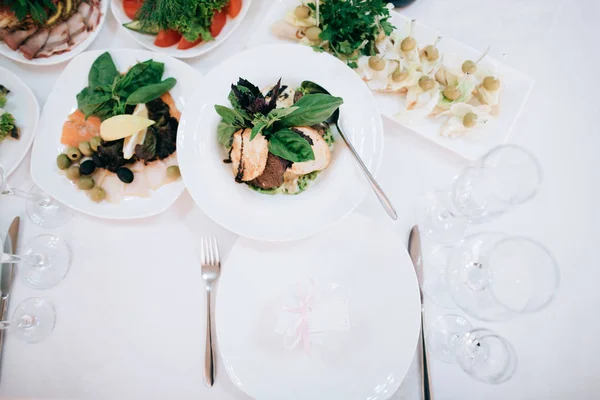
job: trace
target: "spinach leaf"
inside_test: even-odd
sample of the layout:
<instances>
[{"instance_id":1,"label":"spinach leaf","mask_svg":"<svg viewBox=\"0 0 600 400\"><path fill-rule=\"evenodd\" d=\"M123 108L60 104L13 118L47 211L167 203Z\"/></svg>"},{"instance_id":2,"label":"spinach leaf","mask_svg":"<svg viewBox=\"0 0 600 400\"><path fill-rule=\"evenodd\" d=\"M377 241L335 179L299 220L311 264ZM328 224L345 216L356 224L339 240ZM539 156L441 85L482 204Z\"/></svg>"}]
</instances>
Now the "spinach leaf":
<instances>
[{"instance_id":1,"label":"spinach leaf","mask_svg":"<svg viewBox=\"0 0 600 400\"><path fill-rule=\"evenodd\" d=\"M282 129L296 126L308 126L323 122L329 118L343 103L342 98L332 96L325 94L306 94L293 105L299 108L281 120L279 125Z\"/></svg>"},{"instance_id":2,"label":"spinach leaf","mask_svg":"<svg viewBox=\"0 0 600 400\"><path fill-rule=\"evenodd\" d=\"M231 143L231 138L235 132L241 128L230 125L222 121L217 125L217 136L218 142L222 145L226 147L230 147Z\"/></svg>"},{"instance_id":3,"label":"spinach leaf","mask_svg":"<svg viewBox=\"0 0 600 400\"><path fill-rule=\"evenodd\" d=\"M127 98L131 94L141 87L161 82L162 76L164 72L164 64L150 60L135 65L123 76L118 76L115 82L114 90L119 96Z\"/></svg>"},{"instance_id":4,"label":"spinach leaf","mask_svg":"<svg viewBox=\"0 0 600 400\"><path fill-rule=\"evenodd\" d=\"M315 156L311 146L306 139L289 129L283 129L272 134L269 139L269 151L274 154L284 159L294 162L302 162L314 160Z\"/></svg>"},{"instance_id":5,"label":"spinach leaf","mask_svg":"<svg viewBox=\"0 0 600 400\"><path fill-rule=\"evenodd\" d=\"M111 56L108 52L105 52L96 59L93 64L88 75L88 83L89 87L95 90L100 86L112 85L115 79L119 74Z\"/></svg>"},{"instance_id":6,"label":"spinach leaf","mask_svg":"<svg viewBox=\"0 0 600 400\"><path fill-rule=\"evenodd\" d=\"M259 122L253 126L251 133L250 140L251 142L255 137L255 136L262 132L267 126L267 122L262 121L264 122Z\"/></svg>"},{"instance_id":7,"label":"spinach leaf","mask_svg":"<svg viewBox=\"0 0 600 400\"><path fill-rule=\"evenodd\" d=\"M86 119L95 112L100 106L112 99L111 93L101 89L94 90L89 87L86 87L76 95L78 105L78 109L82 111Z\"/></svg>"},{"instance_id":8,"label":"spinach leaf","mask_svg":"<svg viewBox=\"0 0 600 400\"><path fill-rule=\"evenodd\" d=\"M150 101L155 100L174 87L177 82L176 79L171 77L159 83L152 84L145 86L140 87L132 93L127 97L126 104L130 104L132 105L150 102Z\"/></svg>"}]
</instances>

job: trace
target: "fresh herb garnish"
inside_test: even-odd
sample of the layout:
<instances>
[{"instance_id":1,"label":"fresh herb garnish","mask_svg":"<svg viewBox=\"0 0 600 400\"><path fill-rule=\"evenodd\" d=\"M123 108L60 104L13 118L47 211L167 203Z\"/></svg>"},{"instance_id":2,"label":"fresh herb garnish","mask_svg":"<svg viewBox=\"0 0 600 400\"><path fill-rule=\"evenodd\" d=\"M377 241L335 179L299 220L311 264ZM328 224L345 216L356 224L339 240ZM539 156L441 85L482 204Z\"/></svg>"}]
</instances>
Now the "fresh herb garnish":
<instances>
[{"instance_id":1,"label":"fresh herb garnish","mask_svg":"<svg viewBox=\"0 0 600 400\"><path fill-rule=\"evenodd\" d=\"M277 98L280 93L280 79L271 91L271 96L267 99L256 86L241 77L236 85L232 85L231 91L228 97L233 108L218 105L214 108L221 118L220 122L217 128L217 137L220 144L227 147L231 146L231 138L236 131L247 128L252 129L250 140L254 139L260 132L269 142L269 152L291 162L301 162L314 160L314 153L310 144L306 138L291 129L296 126L311 126L325 121L340 107L343 102L342 98L320 93L305 93L294 105L283 108L275 108Z\"/></svg>"},{"instance_id":2,"label":"fresh herb garnish","mask_svg":"<svg viewBox=\"0 0 600 400\"><path fill-rule=\"evenodd\" d=\"M92 115L98 116L101 120L126 113L128 107L138 104L147 103L158 98L171 89L176 83L175 79L171 78L161 81L164 70L164 64L150 60L135 65L124 75L120 75L108 51L98 57L93 64L88 75L88 86L77 95L78 109L82 111L86 118Z\"/></svg>"},{"instance_id":3,"label":"fresh herb garnish","mask_svg":"<svg viewBox=\"0 0 600 400\"><path fill-rule=\"evenodd\" d=\"M388 21L390 17L387 1L381 0L346 0L342 1L321 1L319 7L320 16L319 21L319 26L322 30L319 36L322 42L312 48L321 51L327 51L348 62L354 69L357 63L353 62L363 55L371 56L376 54L375 42L381 31L387 36L396 28ZM316 11L316 6L312 2L307 4L313 11L313 16Z\"/></svg>"},{"instance_id":4,"label":"fresh herb garnish","mask_svg":"<svg viewBox=\"0 0 600 400\"><path fill-rule=\"evenodd\" d=\"M56 6L52 0L0 0L0 8L3 6L7 6L15 15L20 21L24 20L29 15L33 21L38 24L43 24L49 19L49 12L53 12L56 11Z\"/></svg>"},{"instance_id":5,"label":"fresh herb garnish","mask_svg":"<svg viewBox=\"0 0 600 400\"><path fill-rule=\"evenodd\" d=\"M165 30L169 29L177 31L188 41L193 42L200 38L205 41L210 41L214 39L210 32L210 29L214 14L224 8L230 0L145 0L142 5L136 16L137 20L140 21L142 28L151 28Z\"/></svg>"}]
</instances>

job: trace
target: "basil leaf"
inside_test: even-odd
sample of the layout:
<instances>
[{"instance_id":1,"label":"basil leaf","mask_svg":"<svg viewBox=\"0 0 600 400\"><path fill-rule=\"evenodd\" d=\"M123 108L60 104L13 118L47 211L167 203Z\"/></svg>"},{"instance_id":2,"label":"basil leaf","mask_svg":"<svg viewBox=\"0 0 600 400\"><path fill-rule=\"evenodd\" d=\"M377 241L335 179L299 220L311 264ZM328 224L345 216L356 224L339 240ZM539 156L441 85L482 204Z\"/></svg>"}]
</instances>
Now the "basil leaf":
<instances>
[{"instance_id":1,"label":"basil leaf","mask_svg":"<svg viewBox=\"0 0 600 400\"><path fill-rule=\"evenodd\" d=\"M245 116L237 110L233 109L223 106L219 105L215 105L215 110L221 117L224 122L233 125L243 126L245 120Z\"/></svg>"},{"instance_id":2,"label":"basil leaf","mask_svg":"<svg viewBox=\"0 0 600 400\"><path fill-rule=\"evenodd\" d=\"M176 79L171 77L159 83L147 85L139 88L127 97L126 104L130 104L132 105L144 103L144 104L153 100L160 97L174 87L177 82Z\"/></svg>"},{"instance_id":3,"label":"basil leaf","mask_svg":"<svg viewBox=\"0 0 600 400\"><path fill-rule=\"evenodd\" d=\"M88 84L90 88L95 89L100 86L111 85L119 74L111 56L108 52L105 52L96 59L92 65L88 75Z\"/></svg>"},{"instance_id":4,"label":"basil leaf","mask_svg":"<svg viewBox=\"0 0 600 400\"><path fill-rule=\"evenodd\" d=\"M162 76L164 72L164 64L150 60L135 65L123 76L117 77L114 87L114 92L120 96L126 98L140 87L161 82Z\"/></svg>"},{"instance_id":5,"label":"basil leaf","mask_svg":"<svg viewBox=\"0 0 600 400\"><path fill-rule=\"evenodd\" d=\"M300 107L294 106L289 106L291 107L279 108L275 109L269 112L267 116L268 119L272 121L279 120L287 116L298 109Z\"/></svg>"},{"instance_id":6,"label":"basil leaf","mask_svg":"<svg viewBox=\"0 0 600 400\"><path fill-rule=\"evenodd\" d=\"M332 96L325 94L309 94L302 96L294 105L299 108L280 121L280 127L285 128L297 126L308 126L320 123L328 119L343 103L342 98Z\"/></svg>"},{"instance_id":7,"label":"basil leaf","mask_svg":"<svg viewBox=\"0 0 600 400\"><path fill-rule=\"evenodd\" d=\"M256 124L255 124L251 132L250 141L252 141L257 134L262 133L266 126L267 128L267 123L265 122L260 122Z\"/></svg>"},{"instance_id":8,"label":"basil leaf","mask_svg":"<svg viewBox=\"0 0 600 400\"><path fill-rule=\"evenodd\" d=\"M302 162L314 160L315 156L312 147L306 139L289 129L283 129L272 134L269 139L269 151L275 155L287 160L294 162Z\"/></svg>"},{"instance_id":9,"label":"basil leaf","mask_svg":"<svg viewBox=\"0 0 600 400\"><path fill-rule=\"evenodd\" d=\"M226 147L231 147L231 138L235 132L241 128L230 125L222 121L217 125L217 136L218 142L222 145Z\"/></svg>"}]
</instances>

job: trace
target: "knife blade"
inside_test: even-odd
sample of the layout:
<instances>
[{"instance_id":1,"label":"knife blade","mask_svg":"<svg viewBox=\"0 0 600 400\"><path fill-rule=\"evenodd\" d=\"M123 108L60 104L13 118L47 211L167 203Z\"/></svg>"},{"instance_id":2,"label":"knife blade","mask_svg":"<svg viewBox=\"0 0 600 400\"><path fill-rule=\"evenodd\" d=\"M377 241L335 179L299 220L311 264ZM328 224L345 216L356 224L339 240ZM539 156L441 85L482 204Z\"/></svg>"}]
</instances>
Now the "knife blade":
<instances>
[{"instance_id":1,"label":"knife blade","mask_svg":"<svg viewBox=\"0 0 600 400\"><path fill-rule=\"evenodd\" d=\"M428 360L427 349L423 332L424 320L423 297L422 289L424 276L423 275L423 267L420 234L417 226L415 225L411 230L409 237L408 248L411 259L416 273L419 286L419 290L421 305L421 319L420 342L420 347L418 354L419 364L420 362L422 385L421 384L422 400L432 400L429 363Z\"/></svg>"},{"instance_id":2,"label":"knife blade","mask_svg":"<svg viewBox=\"0 0 600 400\"><path fill-rule=\"evenodd\" d=\"M15 263L5 263L1 265L0 278L0 289L1 293L0 302L0 321L5 321L7 317L9 298L14 276ZM5 253L16 254L20 224L20 217L16 216L14 219L9 228L3 249ZM0 330L0 370L2 362L4 338L5 338L5 330Z\"/></svg>"}]
</instances>

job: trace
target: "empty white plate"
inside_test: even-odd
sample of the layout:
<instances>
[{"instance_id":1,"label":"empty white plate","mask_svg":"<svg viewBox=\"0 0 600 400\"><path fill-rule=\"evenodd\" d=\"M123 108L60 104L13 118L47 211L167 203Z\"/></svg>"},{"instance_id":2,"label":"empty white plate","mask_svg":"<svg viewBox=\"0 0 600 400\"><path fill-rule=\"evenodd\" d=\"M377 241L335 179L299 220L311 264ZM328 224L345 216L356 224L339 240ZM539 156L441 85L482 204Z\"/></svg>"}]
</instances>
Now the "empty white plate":
<instances>
[{"instance_id":1,"label":"empty white plate","mask_svg":"<svg viewBox=\"0 0 600 400\"><path fill-rule=\"evenodd\" d=\"M10 92L7 98L7 103L3 109L7 112L11 113L15 118L16 124L20 131L20 139L16 140L8 138L0 143L0 160L7 175L10 175L18 166L25 156L34 138L39 119L40 109L38 102L34 94L28 86L18 77L7 69L0 67L0 84L6 87Z\"/></svg>"},{"instance_id":2,"label":"empty white plate","mask_svg":"<svg viewBox=\"0 0 600 400\"><path fill-rule=\"evenodd\" d=\"M305 240L287 243L266 243L240 238L223 264L217 295L215 320L219 347L227 372L234 383L253 398L263 400L305 400L312 399L383 400L393 395L402 383L414 357L420 326L420 305L417 281L412 264L401 237L360 216L354 215L329 231ZM310 279L327 284L335 283L345 292L351 329L335 333L334 340L328 340L307 355L301 348L286 348L282 336L274 332L282 297L295 283Z\"/></svg>"},{"instance_id":3,"label":"empty white plate","mask_svg":"<svg viewBox=\"0 0 600 400\"><path fill-rule=\"evenodd\" d=\"M370 91L361 79L342 62L328 54L314 52L311 48L292 44L285 44L253 48L234 55L210 71L201 84L189 86L196 93L183 113L178 139L178 157L182 174L188 190L200 208L213 220L239 235L261 240L278 241L291 240L308 237L329 228L351 213L359 204L367 193L372 193L349 151L337 133L330 166L320 173L313 185L298 195L269 195L256 192L246 185L235 182L231 164L223 163L228 151L217 142L217 125L221 119L214 109L215 104L230 106L227 98L232 86L241 76L261 88L273 85L282 77L282 84L297 88L305 80L316 82L334 95L343 98L344 102L340 109L340 124L372 173L377 174L383 151L383 134L382 121Z\"/></svg>"},{"instance_id":4,"label":"empty white plate","mask_svg":"<svg viewBox=\"0 0 600 400\"><path fill-rule=\"evenodd\" d=\"M66 149L60 142L63 124L71 113L77 109L76 95L88 84L88 74L93 63L104 51L91 51L79 55L70 62L58 79L45 105L40 123L39 134L34 144L31 162L31 172L34 182L43 190L60 202L80 212L97 217L113 219L130 219L146 217L158 214L170 207L184 190L184 185L181 180L167 184L152 192L150 197L126 197L119 205L107 202L95 203L82 191L77 189L56 166L56 157ZM177 78L177 84L170 92L179 110L183 110L193 91L192 83L201 80L201 74L185 63L171 57L147 51L126 49L109 51L118 70L122 72L139 62L151 59L165 64L163 78L172 77Z\"/></svg>"}]
</instances>

